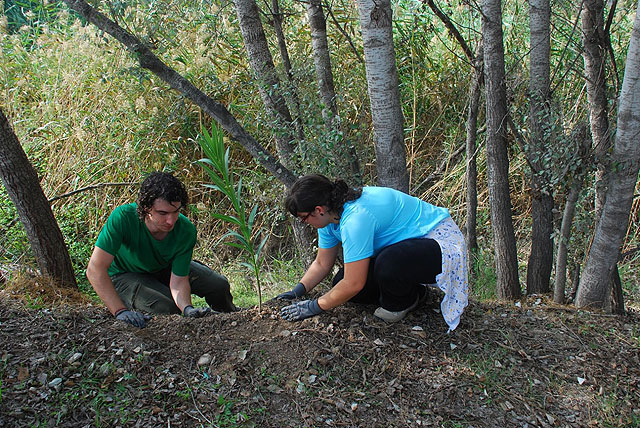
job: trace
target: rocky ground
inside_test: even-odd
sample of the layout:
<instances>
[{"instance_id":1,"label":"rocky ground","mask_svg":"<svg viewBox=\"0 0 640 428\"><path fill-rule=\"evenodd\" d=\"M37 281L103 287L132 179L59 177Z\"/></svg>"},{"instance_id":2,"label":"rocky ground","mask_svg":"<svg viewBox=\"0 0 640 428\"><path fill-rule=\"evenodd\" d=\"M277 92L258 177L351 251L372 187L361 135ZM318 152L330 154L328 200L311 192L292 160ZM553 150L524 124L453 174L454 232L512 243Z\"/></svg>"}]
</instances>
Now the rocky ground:
<instances>
[{"instance_id":1,"label":"rocky ground","mask_svg":"<svg viewBox=\"0 0 640 428\"><path fill-rule=\"evenodd\" d=\"M621 317L593 314L551 304L543 297L532 297L517 303L471 303L459 327L450 335L438 311L438 299L432 299L400 323L389 325L372 318L373 307L347 305L300 323L290 323L277 316L282 302L266 302L260 312L255 308L193 320L174 316L157 316L142 330L117 322L104 308L64 299L54 302L14 296L5 290L0 299L0 427L423 427L559 427L640 426L640 325L637 311Z\"/></svg>"}]
</instances>

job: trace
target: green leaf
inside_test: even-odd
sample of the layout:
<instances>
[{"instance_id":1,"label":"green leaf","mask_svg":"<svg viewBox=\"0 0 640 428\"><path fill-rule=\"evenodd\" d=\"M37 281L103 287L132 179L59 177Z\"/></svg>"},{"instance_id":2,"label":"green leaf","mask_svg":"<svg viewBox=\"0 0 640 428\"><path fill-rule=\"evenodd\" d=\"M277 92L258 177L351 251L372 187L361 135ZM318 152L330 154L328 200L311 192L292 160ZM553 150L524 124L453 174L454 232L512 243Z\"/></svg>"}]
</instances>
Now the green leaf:
<instances>
[{"instance_id":1,"label":"green leaf","mask_svg":"<svg viewBox=\"0 0 640 428\"><path fill-rule=\"evenodd\" d=\"M262 250L268 239L268 236L266 236L261 242L258 246L256 252L257 255L261 254Z\"/></svg>"},{"instance_id":2,"label":"green leaf","mask_svg":"<svg viewBox=\"0 0 640 428\"><path fill-rule=\"evenodd\" d=\"M258 205L256 204L252 210L249 217L248 221L248 225L250 230L253 228L253 224L257 213Z\"/></svg>"},{"instance_id":3,"label":"green leaf","mask_svg":"<svg viewBox=\"0 0 640 428\"><path fill-rule=\"evenodd\" d=\"M229 215L221 214L217 213L213 213L212 216L215 218L237 225L241 225L241 221L236 217Z\"/></svg>"}]
</instances>

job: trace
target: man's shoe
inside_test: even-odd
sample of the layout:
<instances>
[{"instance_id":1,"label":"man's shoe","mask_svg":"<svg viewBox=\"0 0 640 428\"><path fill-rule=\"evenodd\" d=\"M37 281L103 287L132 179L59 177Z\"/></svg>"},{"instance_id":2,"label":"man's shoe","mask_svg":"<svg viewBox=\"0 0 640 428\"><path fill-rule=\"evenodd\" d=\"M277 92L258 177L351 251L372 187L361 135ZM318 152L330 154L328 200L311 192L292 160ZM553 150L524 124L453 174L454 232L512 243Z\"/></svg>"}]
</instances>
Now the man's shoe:
<instances>
[{"instance_id":1,"label":"man's shoe","mask_svg":"<svg viewBox=\"0 0 640 428\"><path fill-rule=\"evenodd\" d=\"M387 322L396 322L402 320L407 314L418 306L422 301L421 297L425 297L425 294L421 295L419 294L416 300L412 305L405 309L400 311L390 311L381 307L379 307L375 310L373 315L378 318Z\"/></svg>"}]
</instances>

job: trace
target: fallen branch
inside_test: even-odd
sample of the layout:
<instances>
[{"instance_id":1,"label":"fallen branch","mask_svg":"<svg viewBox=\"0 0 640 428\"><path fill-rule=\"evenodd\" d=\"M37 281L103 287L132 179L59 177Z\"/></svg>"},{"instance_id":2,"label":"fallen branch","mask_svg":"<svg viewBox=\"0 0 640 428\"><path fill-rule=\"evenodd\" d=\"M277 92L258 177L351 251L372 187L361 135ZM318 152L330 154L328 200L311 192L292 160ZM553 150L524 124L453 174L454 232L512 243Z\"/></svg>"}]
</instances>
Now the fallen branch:
<instances>
[{"instance_id":1,"label":"fallen branch","mask_svg":"<svg viewBox=\"0 0 640 428\"><path fill-rule=\"evenodd\" d=\"M99 188L105 187L124 186L138 184L137 182L121 182L119 183L100 183L91 185L62 194L49 199L47 200L50 204L58 200L69 197L82 192ZM16 217L8 223L0 232L0 236L5 234L14 226L18 223L19 219L20 218Z\"/></svg>"},{"instance_id":2,"label":"fallen branch","mask_svg":"<svg viewBox=\"0 0 640 428\"><path fill-rule=\"evenodd\" d=\"M63 199L85 191L105 187L113 187L120 186L135 185L140 184L137 182L122 182L118 183L100 183L91 185L62 194L54 197L48 200L49 204L57 200Z\"/></svg>"}]
</instances>

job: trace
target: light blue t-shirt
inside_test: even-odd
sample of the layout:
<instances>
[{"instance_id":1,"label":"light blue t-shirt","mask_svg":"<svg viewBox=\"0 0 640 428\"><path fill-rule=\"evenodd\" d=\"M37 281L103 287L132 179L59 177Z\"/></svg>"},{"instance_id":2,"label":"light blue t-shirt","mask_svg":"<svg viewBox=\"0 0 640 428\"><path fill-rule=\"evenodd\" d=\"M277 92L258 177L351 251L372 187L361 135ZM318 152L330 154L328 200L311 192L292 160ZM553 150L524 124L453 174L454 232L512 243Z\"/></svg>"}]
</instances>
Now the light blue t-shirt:
<instances>
[{"instance_id":1,"label":"light blue t-shirt","mask_svg":"<svg viewBox=\"0 0 640 428\"><path fill-rule=\"evenodd\" d=\"M379 187L364 187L362 194L358 199L344 204L344 209L339 224L331 223L325 227L318 230L319 247L325 249L332 248L341 243L343 248L344 263L348 263L376 256L380 250L388 246L407 239L423 237L433 229L444 219L450 217L449 211L445 208L434 206L417 198L391 188Z\"/></svg>"}]
</instances>

